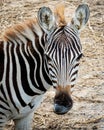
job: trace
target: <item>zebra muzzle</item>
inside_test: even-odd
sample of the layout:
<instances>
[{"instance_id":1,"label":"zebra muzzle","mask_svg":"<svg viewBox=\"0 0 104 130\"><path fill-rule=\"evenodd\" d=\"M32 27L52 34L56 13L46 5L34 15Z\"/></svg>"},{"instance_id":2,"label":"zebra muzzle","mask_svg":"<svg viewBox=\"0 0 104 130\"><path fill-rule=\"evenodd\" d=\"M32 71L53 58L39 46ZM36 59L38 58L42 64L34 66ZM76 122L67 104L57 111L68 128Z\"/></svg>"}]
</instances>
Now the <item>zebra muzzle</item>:
<instances>
[{"instance_id":1,"label":"zebra muzzle","mask_svg":"<svg viewBox=\"0 0 104 130\"><path fill-rule=\"evenodd\" d=\"M65 90L66 89L60 89L60 92L59 89L57 93L56 91L56 94L54 98L54 112L57 114L64 114L68 112L72 107L73 106L73 102L71 96L70 97L70 92Z\"/></svg>"}]
</instances>

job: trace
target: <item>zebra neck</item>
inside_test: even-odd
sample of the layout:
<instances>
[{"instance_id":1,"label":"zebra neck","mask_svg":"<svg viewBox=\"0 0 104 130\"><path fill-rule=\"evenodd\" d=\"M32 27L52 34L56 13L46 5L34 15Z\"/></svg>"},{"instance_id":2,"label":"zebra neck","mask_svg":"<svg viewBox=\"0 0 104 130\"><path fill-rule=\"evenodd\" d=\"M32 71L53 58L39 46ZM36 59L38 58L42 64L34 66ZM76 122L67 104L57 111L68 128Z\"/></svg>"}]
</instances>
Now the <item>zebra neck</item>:
<instances>
[{"instance_id":1,"label":"zebra neck","mask_svg":"<svg viewBox=\"0 0 104 130\"><path fill-rule=\"evenodd\" d=\"M31 52L33 56L34 62L34 80L35 80L38 87L44 91L48 90L52 85L52 84L51 80L49 76L49 72L46 61L45 62L44 51L44 41L43 37L40 38L35 40L35 43L33 43L32 47L30 47Z\"/></svg>"}]
</instances>

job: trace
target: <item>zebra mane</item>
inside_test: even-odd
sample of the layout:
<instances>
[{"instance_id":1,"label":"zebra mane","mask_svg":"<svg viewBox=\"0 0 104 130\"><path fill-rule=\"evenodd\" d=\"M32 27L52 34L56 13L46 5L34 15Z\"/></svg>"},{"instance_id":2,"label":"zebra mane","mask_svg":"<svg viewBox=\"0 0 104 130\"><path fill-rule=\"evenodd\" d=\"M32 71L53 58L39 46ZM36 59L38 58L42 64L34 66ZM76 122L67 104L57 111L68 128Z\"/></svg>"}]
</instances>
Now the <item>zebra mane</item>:
<instances>
[{"instance_id":1,"label":"zebra mane","mask_svg":"<svg viewBox=\"0 0 104 130\"><path fill-rule=\"evenodd\" d=\"M35 19L31 19L24 22L20 24L14 25L14 26L7 29L6 30L3 35L2 37L4 41L10 41L8 40L12 41L17 39L24 40L22 39L27 38L31 40L32 40L34 36L34 32L39 36L40 35L41 36L42 35L42 31L38 23L36 17Z\"/></svg>"},{"instance_id":2,"label":"zebra mane","mask_svg":"<svg viewBox=\"0 0 104 130\"><path fill-rule=\"evenodd\" d=\"M34 31L35 33L35 34L41 37L42 35L42 30L39 25L36 18L32 19L31 19L24 22L20 24L15 25L12 27L10 27L7 29L6 30L2 36L2 39L5 41L10 41L17 40L19 39L23 41L24 37L25 39L27 38L31 40L32 40L32 39L34 36ZM64 13L64 8L65 8L63 4L60 4L56 6L55 10L55 14L58 24L58 26L62 26L66 25L66 23Z\"/></svg>"},{"instance_id":3,"label":"zebra mane","mask_svg":"<svg viewBox=\"0 0 104 130\"><path fill-rule=\"evenodd\" d=\"M55 9L55 15L59 26L63 26L67 24L66 23L64 12L65 8L64 4L58 4Z\"/></svg>"}]
</instances>

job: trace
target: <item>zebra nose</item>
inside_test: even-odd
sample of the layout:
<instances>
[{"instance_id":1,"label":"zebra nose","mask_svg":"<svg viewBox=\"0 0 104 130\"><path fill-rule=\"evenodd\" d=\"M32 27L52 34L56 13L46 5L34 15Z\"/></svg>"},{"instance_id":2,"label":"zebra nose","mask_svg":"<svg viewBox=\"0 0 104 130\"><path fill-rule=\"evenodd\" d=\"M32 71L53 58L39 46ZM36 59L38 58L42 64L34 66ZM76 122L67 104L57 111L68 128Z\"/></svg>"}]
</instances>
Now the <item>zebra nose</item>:
<instances>
[{"instance_id":1,"label":"zebra nose","mask_svg":"<svg viewBox=\"0 0 104 130\"><path fill-rule=\"evenodd\" d=\"M54 107L54 112L57 114L61 114L59 115L64 114L68 112L68 109L65 107L61 105L55 104Z\"/></svg>"},{"instance_id":2,"label":"zebra nose","mask_svg":"<svg viewBox=\"0 0 104 130\"><path fill-rule=\"evenodd\" d=\"M64 114L68 112L72 107L73 106L73 102L71 98L67 103L67 105L64 100L64 102L60 101L56 102L58 101L55 102L54 107L54 112L57 114Z\"/></svg>"},{"instance_id":3,"label":"zebra nose","mask_svg":"<svg viewBox=\"0 0 104 130\"><path fill-rule=\"evenodd\" d=\"M58 85L56 92L56 94L54 98L54 112L57 114L64 114L68 112L72 107L73 105L73 101L70 94L70 86L63 87L59 86Z\"/></svg>"},{"instance_id":4,"label":"zebra nose","mask_svg":"<svg viewBox=\"0 0 104 130\"><path fill-rule=\"evenodd\" d=\"M70 105L66 106L61 105L57 104L54 104L54 111L56 114L60 114L61 115L66 113L72 108L73 104L74 103L70 103Z\"/></svg>"}]
</instances>

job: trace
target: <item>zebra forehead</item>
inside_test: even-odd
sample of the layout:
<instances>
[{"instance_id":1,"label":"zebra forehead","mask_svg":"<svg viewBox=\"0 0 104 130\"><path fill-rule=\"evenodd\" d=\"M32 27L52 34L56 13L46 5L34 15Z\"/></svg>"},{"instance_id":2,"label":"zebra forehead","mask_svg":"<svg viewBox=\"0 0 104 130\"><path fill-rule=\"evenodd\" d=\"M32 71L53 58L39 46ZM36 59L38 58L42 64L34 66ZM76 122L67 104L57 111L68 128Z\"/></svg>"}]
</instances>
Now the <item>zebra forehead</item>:
<instances>
[{"instance_id":1,"label":"zebra forehead","mask_svg":"<svg viewBox=\"0 0 104 130\"><path fill-rule=\"evenodd\" d=\"M57 33L54 34L54 31L53 33L53 37L51 38L54 43L56 42L57 43L60 45L67 45L65 46L70 45L72 44L75 43L77 44L78 43L79 44L80 43L80 39L79 38L75 32L72 32L74 31L70 29L68 30L66 26L64 26L62 27L58 29L57 28Z\"/></svg>"}]
</instances>

